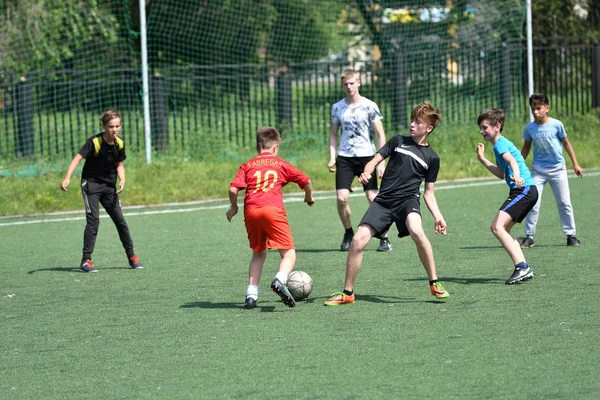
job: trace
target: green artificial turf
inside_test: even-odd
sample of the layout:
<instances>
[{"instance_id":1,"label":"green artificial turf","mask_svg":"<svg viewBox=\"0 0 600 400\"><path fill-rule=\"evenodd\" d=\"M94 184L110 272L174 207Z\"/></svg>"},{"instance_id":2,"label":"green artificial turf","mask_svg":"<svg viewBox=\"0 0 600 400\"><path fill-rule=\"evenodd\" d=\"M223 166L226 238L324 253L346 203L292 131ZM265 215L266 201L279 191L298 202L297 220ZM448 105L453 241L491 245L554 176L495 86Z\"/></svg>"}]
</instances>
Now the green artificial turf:
<instances>
[{"instance_id":1,"label":"green artificial turf","mask_svg":"<svg viewBox=\"0 0 600 400\"><path fill-rule=\"evenodd\" d=\"M510 286L503 284L512 271L510 259L488 228L509 190L501 181L483 180L437 183L436 198L449 226L447 237L433 234L433 219L422 204L424 225L434 249L438 273L452 297L440 302L429 294L427 279L411 240L390 235L393 251L378 254L376 239L368 245L357 283L355 304L326 308L322 303L332 293L343 288L346 254L338 250L343 234L332 191L317 194L315 207L309 208L299 200L285 203L298 252L296 269L307 271L314 280L314 292L294 309L286 308L268 288L277 268L279 255L270 251L264 268L257 309L243 310L250 255L241 212L230 224L225 219L226 201L126 210L126 214L138 255L147 268L131 271L111 220L103 217L93 258L100 271L89 275L78 270L84 224L83 213L0 219L0 398L5 399L360 399L425 398L448 399L594 399L600 387L596 373L600 335L599 308L594 286L600 275L598 265L597 200L600 195L600 176L594 171L582 179L570 179L580 248L567 248L550 188L545 190L535 247L524 252L536 275L531 282ZM368 204L359 190L350 201L356 226ZM524 225L516 225L513 234L521 237Z\"/></svg>"}]
</instances>

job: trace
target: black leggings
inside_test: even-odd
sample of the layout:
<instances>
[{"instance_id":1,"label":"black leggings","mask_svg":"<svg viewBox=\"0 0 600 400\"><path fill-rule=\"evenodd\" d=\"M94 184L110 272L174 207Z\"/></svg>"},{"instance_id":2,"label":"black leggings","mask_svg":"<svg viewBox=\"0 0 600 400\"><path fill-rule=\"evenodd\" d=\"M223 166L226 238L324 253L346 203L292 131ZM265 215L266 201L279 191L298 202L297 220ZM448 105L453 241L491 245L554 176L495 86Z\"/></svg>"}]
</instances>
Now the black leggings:
<instances>
[{"instance_id":1,"label":"black leggings","mask_svg":"<svg viewBox=\"0 0 600 400\"><path fill-rule=\"evenodd\" d=\"M102 204L114 223L118 231L119 236L128 258L134 255L134 249L128 226L124 218L115 186L104 183L95 182L83 179L81 186L86 212L86 217L87 223L85 227L83 253L82 259L90 259L94 249L100 221L99 216L99 205Z\"/></svg>"}]
</instances>

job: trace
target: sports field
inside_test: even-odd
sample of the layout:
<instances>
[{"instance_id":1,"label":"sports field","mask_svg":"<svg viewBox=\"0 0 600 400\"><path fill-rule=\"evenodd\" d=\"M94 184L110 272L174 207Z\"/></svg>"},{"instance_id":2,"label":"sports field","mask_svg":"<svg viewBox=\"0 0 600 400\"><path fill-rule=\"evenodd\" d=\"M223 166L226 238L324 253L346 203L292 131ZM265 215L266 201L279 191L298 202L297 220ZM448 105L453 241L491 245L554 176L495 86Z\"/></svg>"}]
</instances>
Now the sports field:
<instances>
[{"instance_id":1,"label":"sports field","mask_svg":"<svg viewBox=\"0 0 600 400\"><path fill-rule=\"evenodd\" d=\"M102 219L94 259L100 273L86 274L78 270L84 225L83 212L0 219L0 399L397 399L597 399L600 384L597 377L600 335L600 308L594 284L600 280L598 199L600 195L600 171L586 170L584 179L570 179L578 233L583 247L567 248L550 188L544 194L535 247L524 252L536 276L529 282L509 287L503 283L512 271L511 261L488 227L509 189L500 180L483 180L437 183L436 197L448 224L448 236L434 235L432 218L423 204L424 223L433 245L439 274L452 297L442 302L432 297L412 240L392 237L392 253L377 253L375 240L368 246L356 287L357 303L329 308L321 304L333 292L342 290L346 255L338 250L343 232L336 212L334 193L317 193L315 207L309 208L296 196L288 196L287 208L298 251L297 269L306 270L314 279L314 293L294 309L286 308L268 288L278 265L278 253L269 253L260 286L258 309L243 310L249 253L241 214L226 223L226 201L126 210L137 254L147 267L142 270L130 270L113 223L107 218ZM355 226L368 204L359 190L351 200ZM515 226L514 234L521 237L523 225Z\"/></svg>"}]
</instances>

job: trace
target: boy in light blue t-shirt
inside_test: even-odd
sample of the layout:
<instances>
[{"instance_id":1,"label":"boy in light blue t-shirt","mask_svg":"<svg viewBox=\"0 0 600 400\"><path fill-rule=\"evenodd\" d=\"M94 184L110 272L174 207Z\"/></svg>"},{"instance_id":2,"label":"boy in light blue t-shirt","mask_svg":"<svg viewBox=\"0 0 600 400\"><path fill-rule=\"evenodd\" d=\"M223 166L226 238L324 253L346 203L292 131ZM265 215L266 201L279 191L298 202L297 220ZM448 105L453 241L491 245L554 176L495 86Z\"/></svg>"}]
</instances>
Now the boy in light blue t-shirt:
<instances>
[{"instance_id":1,"label":"boy in light blue t-shirt","mask_svg":"<svg viewBox=\"0 0 600 400\"><path fill-rule=\"evenodd\" d=\"M526 125L523 134L524 144L520 154L526 159L533 144L532 175L538 190L539 196L537 203L528 215L525 224L525 237L520 245L523 249L534 246L534 236L538 220L542 194L545 184L549 183L557 203L560 219L567 241L567 246L581 246L580 242L576 237L576 230L573 209L571 203L566 164L562 152L563 146L571 159L574 171L578 177L583 177L583 170L578 164L574 150L566 134L563 124L558 120L548 116L549 106L549 101L547 96L543 94L533 94L528 100L535 120Z\"/></svg>"},{"instance_id":2,"label":"boy in light blue t-shirt","mask_svg":"<svg viewBox=\"0 0 600 400\"><path fill-rule=\"evenodd\" d=\"M478 122L480 132L485 140L490 142L494 145L495 165L484 156L485 147L483 143L478 143L476 151L479 161L494 175L501 179L505 179L510 189L508 197L500 208L491 225L491 231L500 242L511 258L514 264L514 270L512 274L504 283L509 284L518 283L533 278L533 272L526 261L518 241L511 235L510 230L516 223L520 223L534 206L538 198L537 188L521 154L511 141L502 136L504 121L504 112L500 109L486 109L479 115Z\"/></svg>"}]
</instances>

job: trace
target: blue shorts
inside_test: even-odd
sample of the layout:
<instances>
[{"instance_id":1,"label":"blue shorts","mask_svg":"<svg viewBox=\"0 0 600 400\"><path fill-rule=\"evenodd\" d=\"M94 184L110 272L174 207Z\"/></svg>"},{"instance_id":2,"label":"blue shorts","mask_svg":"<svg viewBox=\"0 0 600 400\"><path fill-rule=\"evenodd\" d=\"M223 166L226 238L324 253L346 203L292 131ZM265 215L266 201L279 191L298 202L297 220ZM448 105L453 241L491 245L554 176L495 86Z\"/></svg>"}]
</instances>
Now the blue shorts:
<instances>
[{"instance_id":1,"label":"blue shorts","mask_svg":"<svg viewBox=\"0 0 600 400\"><path fill-rule=\"evenodd\" d=\"M519 188L511 189L507 199L499 209L509 214L514 222L520 223L527 215L535 205L538 199L538 192L536 186L532 185Z\"/></svg>"}]
</instances>

